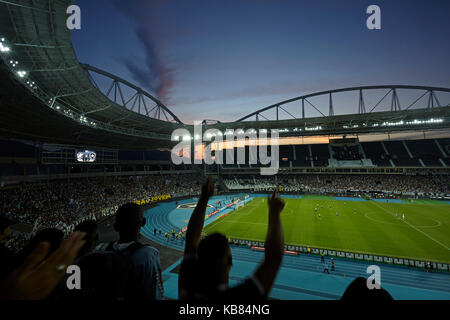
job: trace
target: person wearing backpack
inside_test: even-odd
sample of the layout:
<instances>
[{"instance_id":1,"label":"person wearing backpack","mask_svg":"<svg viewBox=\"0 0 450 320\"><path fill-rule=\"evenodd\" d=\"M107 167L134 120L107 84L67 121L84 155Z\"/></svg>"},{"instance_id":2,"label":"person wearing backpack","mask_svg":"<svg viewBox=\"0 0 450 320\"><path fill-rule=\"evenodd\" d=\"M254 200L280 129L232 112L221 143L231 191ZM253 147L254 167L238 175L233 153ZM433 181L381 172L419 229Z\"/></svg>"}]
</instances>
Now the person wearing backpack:
<instances>
[{"instance_id":1,"label":"person wearing backpack","mask_svg":"<svg viewBox=\"0 0 450 320\"><path fill-rule=\"evenodd\" d=\"M119 234L119 240L111 245L113 251L128 254L134 264L134 276L140 278L140 283L134 284L135 288L134 298L149 300L164 300L164 292L162 280L159 251L155 248L148 245L143 245L137 241L140 233L140 228L144 226L146 221L143 215L142 207L134 203L128 203L123 205L117 210L114 228Z\"/></svg>"},{"instance_id":2,"label":"person wearing backpack","mask_svg":"<svg viewBox=\"0 0 450 320\"><path fill-rule=\"evenodd\" d=\"M64 281L56 295L55 299L74 300L123 300L127 301L140 300L164 300L164 294L162 282L159 251L151 246L142 244L137 241L140 229L145 223L141 207L133 203L129 203L120 207L117 212L114 227L119 234L119 241L99 244L94 251L79 258L74 264L78 265L81 271L81 289L68 290Z\"/></svg>"}]
</instances>

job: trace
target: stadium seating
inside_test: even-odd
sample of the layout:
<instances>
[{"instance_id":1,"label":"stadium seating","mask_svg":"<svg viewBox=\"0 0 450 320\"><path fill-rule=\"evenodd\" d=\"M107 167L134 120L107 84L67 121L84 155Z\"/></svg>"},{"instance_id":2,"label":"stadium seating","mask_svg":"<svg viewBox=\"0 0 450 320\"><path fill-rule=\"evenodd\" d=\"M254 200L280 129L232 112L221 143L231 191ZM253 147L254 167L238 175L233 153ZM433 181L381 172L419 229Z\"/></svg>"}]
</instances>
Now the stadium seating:
<instances>
[{"instance_id":1,"label":"stadium seating","mask_svg":"<svg viewBox=\"0 0 450 320\"><path fill-rule=\"evenodd\" d=\"M443 168L449 165L450 139L422 139L418 140L362 142L358 145L348 146L339 146L335 144L283 145L279 146L279 166L287 170L291 168L329 167L332 160L332 167L370 167L372 163L363 159L370 159L374 166L387 168L398 167L402 168L421 167ZM117 164L97 164L89 166L80 166L73 163L50 164L40 163L38 157L39 149L29 144L18 142L0 141L0 145L10 150L0 149L0 177L48 174L58 174L96 172L118 172L180 170L195 170L195 166L191 164L184 164L176 166L171 163L169 151L122 151L118 152ZM257 164L249 164L249 146L244 149L245 163L237 164L237 150L234 150L234 163L220 165L220 169L230 170L228 169L239 170L256 169L261 167L259 155ZM206 169L217 172L217 167L213 166ZM226 156L224 152L224 162L226 162ZM271 151L269 146L268 151L269 156ZM355 162L361 160L364 162ZM356 161L352 163L347 161Z\"/></svg>"},{"instance_id":2,"label":"stadium seating","mask_svg":"<svg viewBox=\"0 0 450 320\"><path fill-rule=\"evenodd\" d=\"M247 145L244 149L245 158L244 159L244 163L239 163L239 167L242 168L250 168L250 155L249 148Z\"/></svg>"},{"instance_id":3,"label":"stadium seating","mask_svg":"<svg viewBox=\"0 0 450 320\"><path fill-rule=\"evenodd\" d=\"M293 167L311 167L311 163L310 158L309 149L307 145L296 145L294 146L293 146L295 150L295 158L293 162Z\"/></svg>"},{"instance_id":4,"label":"stadium seating","mask_svg":"<svg viewBox=\"0 0 450 320\"><path fill-rule=\"evenodd\" d=\"M450 154L450 139L436 139L440 145L444 150L448 157Z\"/></svg>"},{"instance_id":5,"label":"stadium seating","mask_svg":"<svg viewBox=\"0 0 450 320\"><path fill-rule=\"evenodd\" d=\"M262 177L258 175L241 177L229 176L223 177L226 186L231 190L239 190L270 191L276 188L291 189L294 191L318 190L332 192L351 190L380 191L388 191L413 195L416 193L433 195L450 194L450 186L448 183L448 175L414 175L392 174L375 175L365 174L352 175L338 174L301 174L294 176L286 176L282 175L267 177Z\"/></svg>"},{"instance_id":6,"label":"stadium seating","mask_svg":"<svg viewBox=\"0 0 450 320\"><path fill-rule=\"evenodd\" d=\"M367 158L371 159L373 163L377 166L382 167L392 167L391 162L390 164L390 159L389 155L385 152L381 143L377 141L378 142L365 142L361 143L361 145L364 151Z\"/></svg>"},{"instance_id":7,"label":"stadium seating","mask_svg":"<svg viewBox=\"0 0 450 320\"><path fill-rule=\"evenodd\" d=\"M328 161L331 157L329 151L328 144L313 144L315 145L311 145L312 156L313 162L315 167L321 167L326 166L328 165Z\"/></svg>"},{"instance_id":8,"label":"stadium seating","mask_svg":"<svg viewBox=\"0 0 450 320\"><path fill-rule=\"evenodd\" d=\"M405 141L405 142L413 156L416 158L420 158L426 166L434 166L441 167L442 165L439 159L443 156L441 152L436 144L434 140L430 140L415 140Z\"/></svg>"},{"instance_id":9,"label":"stadium seating","mask_svg":"<svg viewBox=\"0 0 450 320\"><path fill-rule=\"evenodd\" d=\"M268 178L264 178L252 176L239 177L233 176L227 176L224 180L225 184L229 190L253 190L257 191L264 190L271 188L275 188L278 184L272 179Z\"/></svg>"},{"instance_id":10,"label":"stadium seating","mask_svg":"<svg viewBox=\"0 0 450 320\"><path fill-rule=\"evenodd\" d=\"M153 151L119 151L118 156L119 160L131 160L135 161L142 160L159 160L168 161L171 159L171 155L170 151L161 151L155 150Z\"/></svg>"},{"instance_id":11,"label":"stadium seating","mask_svg":"<svg viewBox=\"0 0 450 320\"><path fill-rule=\"evenodd\" d=\"M339 146L341 147L336 146L332 146L333 156L335 159L340 160L360 160L363 156L360 154L358 146Z\"/></svg>"},{"instance_id":12,"label":"stadium seating","mask_svg":"<svg viewBox=\"0 0 450 320\"><path fill-rule=\"evenodd\" d=\"M293 159L293 147L290 145L281 145L279 150L280 160L280 167L290 167L290 165Z\"/></svg>"},{"instance_id":13,"label":"stadium seating","mask_svg":"<svg viewBox=\"0 0 450 320\"><path fill-rule=\"evenodd\" d=\"M447 167L450 167L450 158L446 158L442 159L443 161Z\"/></svg>"},{"instance_id":14,"label":"stadium seating","mask_svg":"<svg viewBox=\"0 0 450 320\"><path fill-rule=\"evenodd\" d=\"M198 194L200 182L199 175L187 174L185 175L156 175L144 177L133 176L111 177L101 177L47 182L39 184L24 184L7 187L0 189L0 200L2 204L0 208L0 214L5 215L12 220L20 223L33 225L38 217L42 217L39 223L41 227L54 227L67 230L76 220L93 215L97 216L103 210L128 202L151 198L156 196L167 195L177 196Z\"/></svg>"},{"instance_id":15,"label":"stadium seating","mask_svg":"<svg viewBox=\"0 0 450 320\"><path fill-rule=\"evenodd\" d=\"M414 167L420 167L422 166L418 159L410 156L407 149L406 149L403 141L385 141L384 144L390 155L395 165L395 166Z\"/></svg>"}]
</instances>

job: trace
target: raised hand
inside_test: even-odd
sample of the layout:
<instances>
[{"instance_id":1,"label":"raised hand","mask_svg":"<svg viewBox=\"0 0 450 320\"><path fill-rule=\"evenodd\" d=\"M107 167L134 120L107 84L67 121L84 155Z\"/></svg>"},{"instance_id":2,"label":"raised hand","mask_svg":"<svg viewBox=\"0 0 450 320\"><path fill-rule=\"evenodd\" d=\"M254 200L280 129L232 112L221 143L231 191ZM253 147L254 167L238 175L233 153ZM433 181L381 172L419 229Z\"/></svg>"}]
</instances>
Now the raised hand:
<instances>
[{"instance_id":1,"label":"raised hand","mask_svg":"<svg viewBox=\"0 0 450 320\"><path fill-rule=\"evenodd\" d=\"M285 204L283 200L277 196L277 192L275 190L268 199L269 214L268 221L268 228L265 245L265 257L263 263L260 265L255 273L255 277L262 285L266 296L269 294L274 282L282 261L284 248L284 237L280 215L285 206Z\"/></svg>"},{"instance_id":2,"label":"raised hand","mask_svg":"<svg viewBox=\"0 0 450 320\"><path fill-rule=\"evenodd\" d=\"M64 276L67 268L74 260L80 249L85 243L84 236L85 232L75 232L66 240L62 244L48 259L44 260L50 248L50 244L46 242L39 243L19 268L7 277L0 285L0 300L8 299L9 300L38 300L45 299L55 288Z\"/></svg>"},{"instance_id":3,"label":"raised hand","mask_svg":"<svg viewBox=\"0 0 450 320\"><path fill-rule=\"evenodd\" d=\"M194 254L197 249L201 239L201 234L204 223L204 219L209 198L214 194L214 184L211 178L209 177L202 186L201 191L201 195L199 200L189 221L188 226L186 233L185 255Z\"/></svg>"},{"instance_id":4,"label":"raised hand","mask_svg":"<svg viewBox=\"0 0 450 320\"><path fill-rule=\"evenodd\" d=\"M280 198L277 195L277 193L275 189L272 194L272 197L268 197L269 215L269 216L274 215L278 215L281 213L285 206L285 202Z\"/></svg>"},{"instance_id":5,"label":"raised hand","mask_svg":"<svg viewBox=\"0 0 450 320\"><path fill-rule=\"evenodd\" d=\"M211 177L209 177L202 186L202 197L209 198L214 195L214 185L213 181Z\"/></svg>"}]
</instances>

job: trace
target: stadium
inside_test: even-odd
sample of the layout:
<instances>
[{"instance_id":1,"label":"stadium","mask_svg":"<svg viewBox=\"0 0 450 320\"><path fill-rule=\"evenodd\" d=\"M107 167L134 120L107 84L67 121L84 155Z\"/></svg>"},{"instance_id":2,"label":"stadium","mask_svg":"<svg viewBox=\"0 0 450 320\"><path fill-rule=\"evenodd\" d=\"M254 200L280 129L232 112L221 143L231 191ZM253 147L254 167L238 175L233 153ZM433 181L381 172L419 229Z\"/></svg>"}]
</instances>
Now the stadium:
<instances>
[{"instance_id":1,"label":"stadium","mask_svg":"<svg viewBox=\"0 0 450 320\"><path fill-rule=\"evenodd\" d=\"M1 241L11 251L18 254L39 231L48 228L60 229L66 238L82 221L95 220L99 229L99 243L116 241L118 236L113 227L117 210L123 204L132 202L142 207L146 221L141 230L141 241L156 248L160 254L165 299L178 300L178 282L189 220L199 200L202 183L209 177L214 180L215 190L207 205L202 237L220 232L228 238L234 262L229 277L230 286L237 285L252 274L264 257L268 225L267 206L272 192L277 191L286 204L281 216L284 233L284 254L280 270L268 298L283 300L338 300L356 277L368 278L367 267L374 264L380 267L382 286L397 300L449 300L450 293L450 87L384 83L369 86L331 87L325 91L303 93L264 107L258 106L232 121L204 120L200 125L204 140L211 141L213 136L243 133L243 146L218 144L210 150L213 159L219 158L219 151L231 152L233 161L207 164L204 160L207 142L200 141L200 163L186 162L174 164L172 148L182 144L185 150L175 156L198 155L196 129L156 96L133 82L79 60L72 44L66 11L73 1L34 1L0 1L0 58L0 179L1 215L12 221L9 235ZM267 145L267 155L276 154L277 170L276 175L261 175L261 169L269 166L251 158L254 150L247 136L255 132L273 133L277 130L279 145ZM333 262L331 272L325 273L322 259ZM341 112L344 105L351 113ZM245 161L236 161L241 153Z\"/></svg>"}]
</instances>

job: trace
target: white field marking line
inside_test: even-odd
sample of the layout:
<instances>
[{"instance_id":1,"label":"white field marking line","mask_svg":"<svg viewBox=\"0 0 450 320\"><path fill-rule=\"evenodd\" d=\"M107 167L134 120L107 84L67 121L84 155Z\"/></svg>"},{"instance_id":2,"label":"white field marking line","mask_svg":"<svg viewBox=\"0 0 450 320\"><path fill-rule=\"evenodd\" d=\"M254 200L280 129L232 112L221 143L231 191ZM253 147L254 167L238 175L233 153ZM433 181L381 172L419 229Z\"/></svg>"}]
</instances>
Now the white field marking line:
<instances>
[{"instance_id":1,"label":"white field marking line","mask_svg":"<svg viewBox=\"0 0 450 320\"><path fill-rule=\"evenodd\" d=\"M450 250L450 248L443 244L437 240L433 238L429 235L419 229L405 220L402 221L404 222L412 228L421 233L427 237L440 245L448 250ZM392 213L386 209L381 206L380 206L375 202L374 202L376 206L380 207L382 210L392 215Z\"/></svg>"},{"instance_id":2,"label":"white field marking line","mask_svg":"<svg viewBox=\"0 0 450 320\"><path fill-rule=\"evenodd\" d=\"M370 212L366 212L364 215L366 218L374 222L380 224L378 223L385 224L399 226L401 226L402 225L397 223L387 222L383 221L372 218L371 218L367 215L372 214L375 212L373 211L368 211Z\"/></svg>"},{"instance_id":3,"label":"white field marking line","mask_svg":"<svg viewBox=\"0 0 450 320\"><path fill-rule=\"evenodd\" d=\"M415 227L426 228L435 228L441 226L442 223L438 220L433 219L429 218L432 220L438 223L437 225L431 226L417 226Z\"/></svg>"},{"instance_id":4,"label":"white field marking line","mask_svg":"<svg viewBox=\"0 0 450 320\"><path fill-rule=\"evenodd\" d=\"M400 226L402 225L398 223L387 222L385 221L378 220L374 218L369 217L370 214L377 213L373 211L369 211L364 214L365 217L370 220L377 223L393 225ZM432 226L422 226L420 225L415 227L426 228L435 228L441 226L441 222L437 220L430 218L430 220L437 222L437 224ZM402 220L399 218L395 218L400 221Z\"/></svg>"},{"instance_id":5,"label":"white field marking line","mask_svg":"<svg viewBox=\"0 0 450 320\"><path fill-rule=\"evenodd\" d=\"M252 213L255 209L261 207L258 205L256 205L252 207L248 212L244 213L240 213L241 216L247 216L251 214L249 213ZM239 209L243 209L247 207L245 206L241 208ZM232 210L230 213L233 212Z\"/></svg>"},{"instance_id":6,"label":"white field marking line","mask_svg":"<svg viewBox=\"0 0 450 320\"><path fill-rule=\"evenodd\" d=\"M247 224L262 225L267 225L265 226L269 225L267 223L259 222L247 222L236 220L227 220L227 222L234 223Z\"/></svg>"},{"instance_id":7,"label":"white field marking line","mask_svg":"<svg viewBox=\"0 0 450 320\"><path fill-rule=\"evenodd\" d=\"M214 227L218 225L219 224L224 221L224 218L221 218L223 219L219 219L221 220L219 221L216 220L209 224L203 227L203 231L204 230L208 228L213 226L211 225L214 225Z\"/></svg>"}]
</instances>

